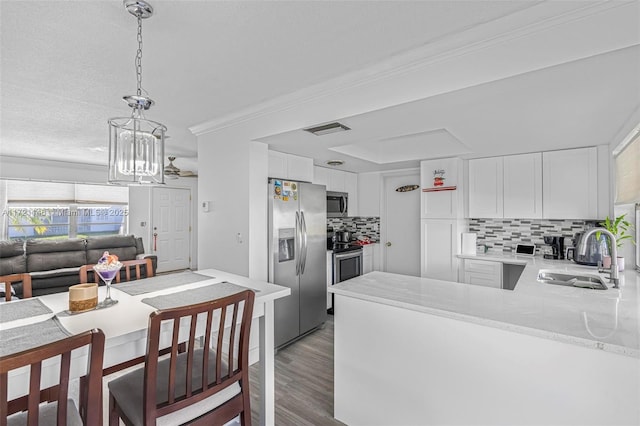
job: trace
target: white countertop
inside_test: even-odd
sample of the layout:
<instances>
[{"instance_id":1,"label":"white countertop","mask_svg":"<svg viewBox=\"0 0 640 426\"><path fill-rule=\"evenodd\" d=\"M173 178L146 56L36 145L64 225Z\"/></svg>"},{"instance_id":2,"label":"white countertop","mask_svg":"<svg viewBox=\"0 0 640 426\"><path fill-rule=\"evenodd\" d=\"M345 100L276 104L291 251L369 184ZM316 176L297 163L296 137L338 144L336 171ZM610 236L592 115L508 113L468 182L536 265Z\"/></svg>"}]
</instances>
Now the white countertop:
<instances>
[{"instance_id":1,"label":"white countertop","mask_svg":"<svg viewBox=\"0 0 640 426\"><path fill-rule=\"evenodd\" d=\"M597 274L597 268L578 265L569 261L546 260L539 257L487 254L463 256L459 258L490 260L526 266L513 291L446 281L379 272L374 272L331 286L328 291L336 294L480 324L616 353L640 359L640 273L630 268L620 274L620 289L613 289L611 283L609 290L594 290L541 283L536 280L539 269L554 269L560 271L577 271Z\"/></svg>"}]
</instances>

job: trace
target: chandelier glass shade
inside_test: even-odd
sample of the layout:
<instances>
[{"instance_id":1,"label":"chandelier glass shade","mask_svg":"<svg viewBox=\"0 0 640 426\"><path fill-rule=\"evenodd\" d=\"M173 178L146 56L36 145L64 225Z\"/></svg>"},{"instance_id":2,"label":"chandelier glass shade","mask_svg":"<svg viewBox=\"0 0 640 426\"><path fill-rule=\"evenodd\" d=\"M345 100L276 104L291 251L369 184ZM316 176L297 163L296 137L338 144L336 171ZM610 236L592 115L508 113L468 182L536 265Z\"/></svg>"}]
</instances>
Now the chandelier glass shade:
<instances>
[{"instance_id":1,"label":"chandelier glass shade","mask_svg":"<svg viewBox=\"0 0 640 426\"><path fill-rule=\"evenodd\" d=\"M136 95L123 96L123 100L133 109L130 117L124 117L112 118L108 120L109 130L109 163L108 182L116 184L164 184L164 148L166 127L159 123L145 118L143 112L151 107L155 103L150 98L142 95L142 20L153 16L153 8L145 0L123 0L124 5L128 12L137 18L138 26L137 36L138 46L135 61L137 88Z\"/></svg>"},{"instance_id":2,"label":"chandelier glass shade","mask_svg":"<svg viewBox=\"0 0 640 426\"><path fill-rule=\"evenodd\" d=\"M108 121L110 129L109 150L109 182L124 184L132 183L147 184L164 184L164 142L166 127L159 123L144 119L141 114L135 114L128 118L113 118Z\"/></svg>"}]
</instances>

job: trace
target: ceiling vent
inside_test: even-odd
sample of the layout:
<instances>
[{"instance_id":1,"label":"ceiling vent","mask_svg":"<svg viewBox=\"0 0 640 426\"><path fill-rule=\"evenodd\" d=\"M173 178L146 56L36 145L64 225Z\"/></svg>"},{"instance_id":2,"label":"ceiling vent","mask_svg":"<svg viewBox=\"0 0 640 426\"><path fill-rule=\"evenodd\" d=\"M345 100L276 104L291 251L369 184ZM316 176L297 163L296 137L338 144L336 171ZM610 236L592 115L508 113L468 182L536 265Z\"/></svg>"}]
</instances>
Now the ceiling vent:
<instances>
[{"instance_id":1,"label":"ceiling vent","mask_svg":"<svg viewBox=\"0 0 640 426\"><path fill-rule=\"evenodd\" d=\"M351 130L350 128L338 122L330 123L305 129L304 130L318 136L324 135L332 133L346 131Z\"/></svg>"}]
</instances>

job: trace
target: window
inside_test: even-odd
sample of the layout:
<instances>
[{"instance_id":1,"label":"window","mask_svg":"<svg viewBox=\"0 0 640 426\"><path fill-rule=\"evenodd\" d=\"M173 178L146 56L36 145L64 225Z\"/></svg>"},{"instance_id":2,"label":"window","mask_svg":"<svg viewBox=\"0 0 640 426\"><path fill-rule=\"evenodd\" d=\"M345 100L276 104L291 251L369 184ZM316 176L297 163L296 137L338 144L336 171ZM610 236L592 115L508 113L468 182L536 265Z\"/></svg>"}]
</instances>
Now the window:
<instances>
[{"instance_id":1,"label":"window","mask_svg":"<svg viewBox=\"0 0 640 426\"><path fill-rule=\"evenodd\" d=\"M640 126L632 134L622 145L620 151L614 153L615 158L616 184L616 196L615 200L616 204L627 204L640 202Z\"/></svg>"},{"instance_id":2,"label":"window","mask_svg":"<svg viewBox=\"0 0 640 426\"><path fill-rule=\"evenodd\" d=\"M1 239L48 238L79 238L98 235L126 234L128 229L128 188L97 185L20 181L0 181L0 187L7 197L0 197L4 219Z\"/></svg>"}]
</instances>

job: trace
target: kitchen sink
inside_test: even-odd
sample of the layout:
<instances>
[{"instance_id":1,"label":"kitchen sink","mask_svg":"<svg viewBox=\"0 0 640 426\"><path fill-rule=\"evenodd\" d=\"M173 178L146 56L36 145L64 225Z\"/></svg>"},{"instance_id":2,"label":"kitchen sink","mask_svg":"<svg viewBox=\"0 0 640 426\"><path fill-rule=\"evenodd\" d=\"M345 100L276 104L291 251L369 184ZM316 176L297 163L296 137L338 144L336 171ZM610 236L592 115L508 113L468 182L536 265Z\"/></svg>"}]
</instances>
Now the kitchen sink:
<instances>
[{"instance_id":1,"label":"kitchen sink","mask_svg":"<svg viewBox=\"0 0 640 426\"><path fill-rule=\"evenodd\" d=\"M593 289L598 290L607 290L608 288L605 282L599 275L583 273L559 272L548 270L540 270L537 279L540 282L544 283L568 286Z\"/></svg>"}]
</instances>

